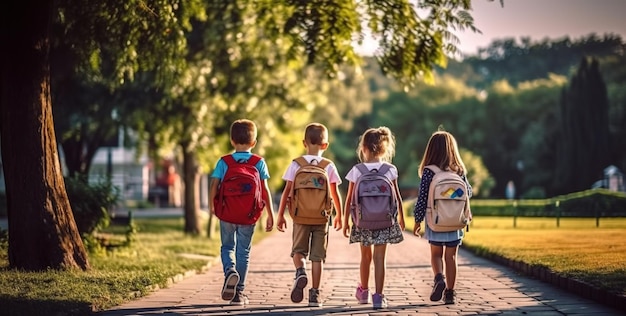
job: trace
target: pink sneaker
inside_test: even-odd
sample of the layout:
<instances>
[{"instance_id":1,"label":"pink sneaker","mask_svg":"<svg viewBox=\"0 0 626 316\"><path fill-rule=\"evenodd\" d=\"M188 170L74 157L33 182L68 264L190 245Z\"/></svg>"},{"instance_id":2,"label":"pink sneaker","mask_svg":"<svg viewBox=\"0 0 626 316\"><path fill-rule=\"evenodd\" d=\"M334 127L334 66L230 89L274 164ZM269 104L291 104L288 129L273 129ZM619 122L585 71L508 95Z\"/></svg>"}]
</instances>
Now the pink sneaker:
<instances>
[{"instance_id":1,"label":"pink sneaker","mask_svg":"<svg viewBox=\"0 0 626 316\"><path fill-rule=\"evenodd\" d=\"M359 303L360 304L368 304L370 301L369 289L363 289L362 285L359 283L357 288L356 291L355 296Z\"/></svg>"}]
</instances>

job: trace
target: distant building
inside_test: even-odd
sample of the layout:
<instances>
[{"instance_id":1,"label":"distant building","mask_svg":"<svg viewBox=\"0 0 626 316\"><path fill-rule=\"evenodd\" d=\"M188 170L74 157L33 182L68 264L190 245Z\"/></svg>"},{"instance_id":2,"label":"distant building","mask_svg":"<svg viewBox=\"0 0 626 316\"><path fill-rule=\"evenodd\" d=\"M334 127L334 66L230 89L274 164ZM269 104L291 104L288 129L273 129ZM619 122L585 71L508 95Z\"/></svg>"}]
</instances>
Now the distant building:
<instances>
[{"instance_id":1,"label":"distant building","mask_svg":"<svg viewBox=\"0 0 626 316\"><path fill-rule=\"evenodd\" d=\"M624 175L616 166L612 165L605 168L603 172L604 174L604 178L595 182L592 186L592 188L604 188L613 191L622 192L626 192L626 187L624 181Z\"/></svg>"}]
</instances>

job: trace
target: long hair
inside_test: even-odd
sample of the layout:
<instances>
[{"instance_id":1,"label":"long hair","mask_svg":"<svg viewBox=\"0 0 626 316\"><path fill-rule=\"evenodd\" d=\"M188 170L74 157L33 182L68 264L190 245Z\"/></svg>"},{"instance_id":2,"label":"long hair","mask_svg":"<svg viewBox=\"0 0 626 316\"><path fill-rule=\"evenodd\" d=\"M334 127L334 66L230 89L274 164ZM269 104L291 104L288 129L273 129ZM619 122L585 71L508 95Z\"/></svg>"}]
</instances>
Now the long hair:
<instances>
[{"instance_id":1,"label":"long hair","mask_svg":"<svg viewBox=\"0 0 626 316\"><path fill-rule=\"evenodd\" d=\"M429 165L435 165L441 169L455 172L462 176L466 174L466 168L460 156L457 143L454 137L451 133L444 131L436 131L431 136L429 140L421 162L418 169L418 174L421 179L425 167Z\"/></svg>"}]
</instances>

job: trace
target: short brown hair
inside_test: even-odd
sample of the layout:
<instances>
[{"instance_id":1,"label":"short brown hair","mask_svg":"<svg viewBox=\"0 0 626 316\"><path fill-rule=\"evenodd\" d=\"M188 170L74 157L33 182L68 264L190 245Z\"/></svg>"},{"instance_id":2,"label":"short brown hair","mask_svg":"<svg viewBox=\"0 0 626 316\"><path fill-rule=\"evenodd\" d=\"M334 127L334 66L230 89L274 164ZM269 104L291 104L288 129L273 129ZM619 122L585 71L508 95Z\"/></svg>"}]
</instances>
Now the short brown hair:
<instances>
[{"instance_id":1,"label":"short brown hair","mask_svg":"<svg viewBox=\"0 0 626 316\"><path fill-rule=\"evenodd\" d=\"M230 137L232 141L236 144L252 144L256 140L257 134L257 129L255 123L250 120L246 119L240 119L235 121L231 124L230 131Z\"/></svg>"},{"instance_id":2,"label":"short brown hair","mask_svg":"<svg viewBox=\"0 0 626 316\"><path fill-rule=\"evenodd\" d=\"M322 124L318 123L311 123L306 126L305 133L305 142L312 145L320 145L328 143L328 131L326 127Z\"/></svg>"}]
</instances>

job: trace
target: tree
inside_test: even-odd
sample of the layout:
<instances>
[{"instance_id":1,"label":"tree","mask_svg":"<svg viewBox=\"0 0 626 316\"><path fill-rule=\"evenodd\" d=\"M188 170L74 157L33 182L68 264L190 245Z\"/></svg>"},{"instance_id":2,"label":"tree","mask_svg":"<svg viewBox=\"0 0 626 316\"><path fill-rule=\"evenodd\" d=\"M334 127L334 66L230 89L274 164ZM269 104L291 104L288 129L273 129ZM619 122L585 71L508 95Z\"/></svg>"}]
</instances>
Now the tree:
<instances>
[{"instance_id":1,"label":"tree","mask_svg":"<svg viewBox=\"0 0 626 316\"><path fill-rule=\"evenodd\" d=\"M172 4L157 2L150 10L144 1L128 1L123 4L105 1L84 3L80 0L61 1L24 1L7 5L2 12L2 42L11 48L2 60L0 83L0 132L7 198L9 229L9 263L11 267L30 270L79 268L85 270L90 268L86 253L77 229L65 189L59 161L52 112L49 49L58 38L51 38L49 34L53 17L63 20L65 40L73 41L71 53L75 54L77 67L89 70L95 79L104 72L118 79L110 82L121 83L132 78L137 69L174 66L168 56L180 48L176 37L185 20L182 13L177 20ZM105 71L101 72L102 60L105 56L113 61ZM146 53L138 56L137 51Z\"/></svg>"},{"instance_id":2,"label":"tree","mask_svg":"<svg viewBox=\"0 0 626 316\"><path fill-rule=\"evenodd\" d=\"M51 0L40 2L31 0L8 4L2 14L3 43L9 47L9 57L2 60L0 107L3 165L5 169L9 226L10 231L9 254L10 266L27 269L62 268L76 267L89 269L88 261L74 222L62 179L53 124L50 92L49 47L57 38L49 38L51 14L58 18L64 28L63 34L76 58L76 64L94 75L88 79L98 81L99 77L117 79L108 81L110 89L131 80L139 69L155 69L157 81L168 81L178 68L185 69L182 51L186 49L185 31L190 30L189 17L203 12L207 3L191 0L181 2L132 0L123 2L71 0L59 1L56 8ZM254 7L260 19L267 21L270 26L263 35L271 41L265 43L271 45L276 39L288 39L289 56L307 56L307 63L321 65L324 72L332 76L341 64L357 65L359 58L352 48L352 40L362 35L361 24L366 21L373 35L379 38L380 48L377 57L383 71L408 86L422 79L430 79L434 65L445 65L446 53L456 51L455 38L449 28L474 29L472 17L465 11L470 9L470 1L445 0L421 2L416 7L429 13L422 19L408 1L291 1L244 3ZM287 10L286 20L274 12L274 7Z\"/></svg>"},{"instance_id":3,"label":"tree","mask_svg":"<svg viewBox=\"0 0 626 316\"><path fill-rule=\"evenodd\" d=\"M50 40L48 27L51 17L52 1L18 1L6 6L2 14L2 42L9 48L2 60L0 86L0 129L7 198L9 233L9 263L11 267L27 270L62 269L78 268L84 270L90 269L86 252L76 226L65 189L57 150L50 96L49 51Z\"/></svg>"},{"instance_id":4,"label":"tree","mask_svg":"<svg viewBox=\"0 0 626 316\"><path fill-rule=\"evenodd\" d=\"M568 193L588 189L596 181L603 178L603 170L610 163L609 132L609 107L606 86L600 73L597 59L593 58L589 63L588 58L583 58L575 75L572 79L568 87L564 88L561 98L560 109L560 131L558 138L556 157L558 162L555 172L555 187L558 193Z\"/></svg>"}]
</instances>

